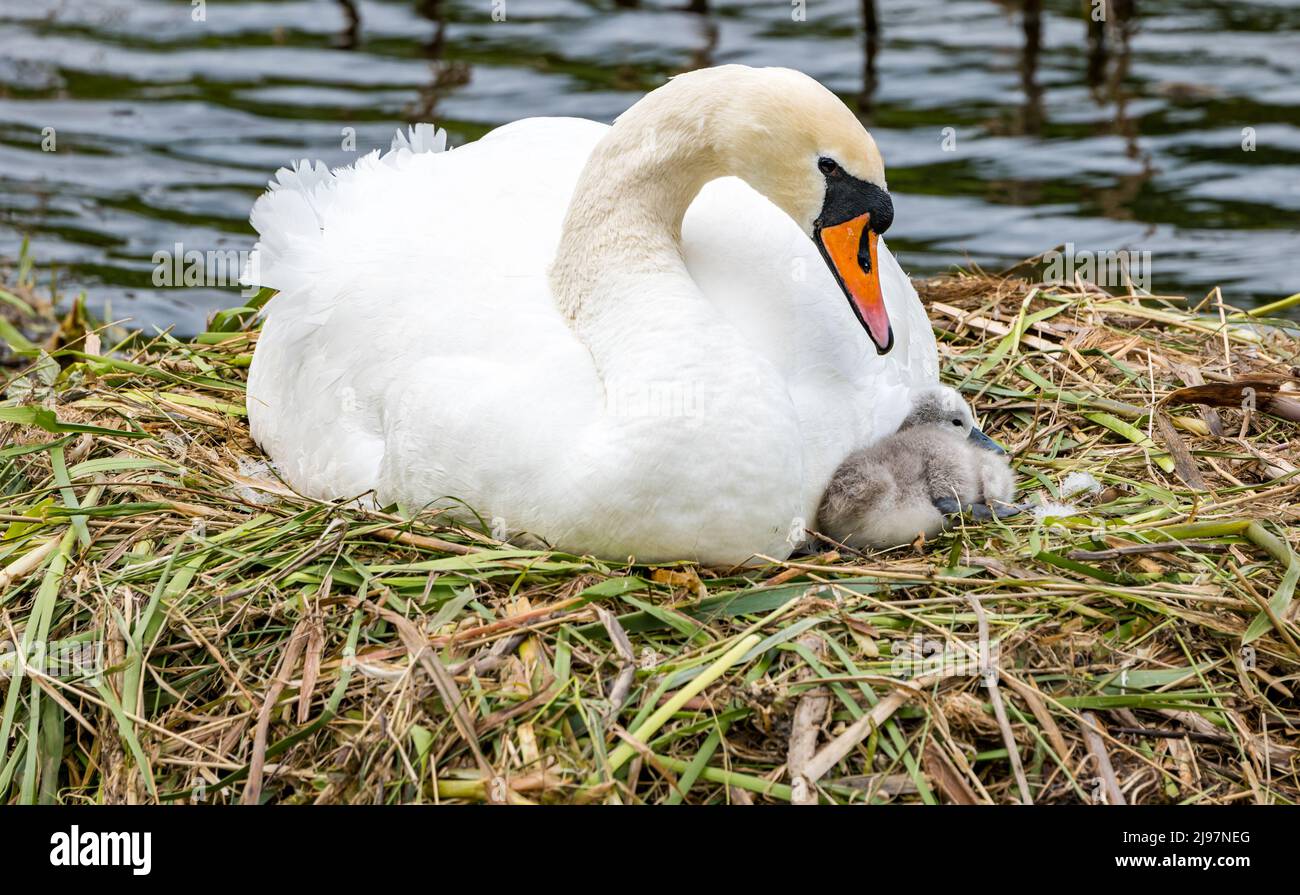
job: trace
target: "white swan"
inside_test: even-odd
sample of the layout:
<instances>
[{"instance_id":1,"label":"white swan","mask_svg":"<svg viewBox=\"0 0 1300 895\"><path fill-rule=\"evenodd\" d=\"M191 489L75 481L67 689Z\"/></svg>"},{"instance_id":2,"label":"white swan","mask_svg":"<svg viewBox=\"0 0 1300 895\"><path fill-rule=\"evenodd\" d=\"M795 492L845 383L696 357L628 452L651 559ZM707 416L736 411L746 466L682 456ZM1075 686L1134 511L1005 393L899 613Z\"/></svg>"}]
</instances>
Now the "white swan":
<instances>
[{"instance_id":1,"label":"white swan","mask_svg":"<svg viewBox=\"0 0 1300 895\"><path fill-rule=\"evenodd\" d=\"M250 215L260 237L245 280L276 289L250 370L247 401L252 433L292 488L318 498L373 497L412 508L463 502L503 531L531 533L562 549L612 558L742 563L757 553L786 557L800 542L834 469L852 450L898 428L915 388L938 382L934 335L909 280L878 238L893 216L881 159L872 138L835 95L799 72L732 65L681 75L637 102L612 127L577 119L527 119L499 128L475 143L444 153L445 135L424 126L343 170L305 163L279 173Z\"/></svg>"}]
</instances>

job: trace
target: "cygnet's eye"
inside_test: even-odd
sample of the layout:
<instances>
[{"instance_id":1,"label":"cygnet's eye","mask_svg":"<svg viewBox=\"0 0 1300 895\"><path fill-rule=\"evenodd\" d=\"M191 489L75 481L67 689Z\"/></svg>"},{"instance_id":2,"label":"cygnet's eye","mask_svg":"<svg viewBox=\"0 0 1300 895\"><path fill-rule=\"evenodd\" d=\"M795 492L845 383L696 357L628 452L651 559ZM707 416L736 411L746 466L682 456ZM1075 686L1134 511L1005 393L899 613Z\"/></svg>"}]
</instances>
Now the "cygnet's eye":
<instances>
[{"instance_id":1,"label":"cygnet's eye","mask_svg":"<svg viewBox=\"0 0 1300 895\"><path fill-rule=\"evenodd\" d=\"M963 425L963 421L959 418L952 419L952 424L955 426L960 427Z\"/></svg>"},{"instance_id":2,"label":"cygnet's eye","mask_svg":"<svg viewBox=\"0 0 1300 895\"><path fill-rule=\"evenodd\" d=\"M840 170L840 166L834 160L827 157L821 157L818 162L819 170L826 175L831 175L836 173Z\"/></svg>"}]
</instances>

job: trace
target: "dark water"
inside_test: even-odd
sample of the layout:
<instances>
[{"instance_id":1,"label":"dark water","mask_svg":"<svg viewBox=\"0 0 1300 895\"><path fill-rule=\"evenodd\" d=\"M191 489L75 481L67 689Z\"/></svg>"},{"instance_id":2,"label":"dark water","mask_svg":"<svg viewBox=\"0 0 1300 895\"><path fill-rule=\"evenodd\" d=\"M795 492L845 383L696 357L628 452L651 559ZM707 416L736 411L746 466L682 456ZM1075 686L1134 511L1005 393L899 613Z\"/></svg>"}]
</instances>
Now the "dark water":
<instances>
[{"instance_id":1,"label":"dark water","mask_svg":"<svg viewBox=\"0 0 1300 895\"><path fill-rule=\"evenodd\" d=\"M1276 299L1300 287L1300 4L1271 0L1109 0L1105 26L1089 22L1092 0L808 0L806 21L794 22L789 0L694 1L708 12L687 11L690 1L505 0L506 21L493 21L493 0L206 2L206 21L194 21L191 0L0 0L0 261L12 260L26 234L39 264L58 264L61 282L76 283L115 315L194 332L211 309L238 303L235 288L155 288L156 252L251 248L248 207L276 167L303 155L345 164L344 128L355 128L357 152L386 145L399 123L432 118L450 129L453 145L475 138L497 124L530 115L576 115L609 120L672 72L726 62L794 66L819 78L860 111L885 153L897 214L890 241L907 269L919 274L974 260L994 270L1067 241L1088 251L1151 251L1151 287L1158 292L1202 292L1217 283L1235 304ZM55 152L41 151L46 128L54 128ZM1242 150L1244 127L1253 129L1256 151ZM944 128L953 128L955 151L944 151Z\"/></svg>"}]
</instances>

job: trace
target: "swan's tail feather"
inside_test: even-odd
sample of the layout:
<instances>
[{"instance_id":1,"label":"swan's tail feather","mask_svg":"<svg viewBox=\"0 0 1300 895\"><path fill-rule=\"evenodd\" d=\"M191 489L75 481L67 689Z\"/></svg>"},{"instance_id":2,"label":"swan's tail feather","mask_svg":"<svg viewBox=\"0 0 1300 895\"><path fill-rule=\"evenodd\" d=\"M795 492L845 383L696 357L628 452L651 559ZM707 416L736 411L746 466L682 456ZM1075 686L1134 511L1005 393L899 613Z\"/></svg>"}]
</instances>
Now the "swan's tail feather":
<instances>
[{"instance_id":1,"label":"swan's tail feather","mask_svg":"<svg viewBox=\"0 0 1300 895\"><path fill-rule=\"evenodd\" d=\"M263 286L286 292L311 281L311 275L337 259L329 247L326 225L329 210L338 197L340 186L354 180L358 174L372 170L380 161L392 167L410 159L412 154L444 152L447 147L447 131L424 123L411 126L407 132L398 131L392 141L390 150L381 156L377 150L366 155L352 165L331 171L324 163L305 160L277 171L266 192L257 199L250 214L250 220L259 237L241 277L241 285Z\"/></svg>"},{"instance_id":2,"label":"swan's tail feather","mask_svg":"<svg viewBox=\"0 0 1300 895\"><path fill-rule=\"evenodd\" d=\"M395 153L403 148L415 153L426 152L442 152L447 150L447 134L445 129L437 128L432 124L426 123L420 123L410 127L408 133L404 134L401 130L397 131L391 143L390 152Z\"/></svg>"},{"instance_id":3,"label":"swan's tail feather","mask_svg":"<svg viewBox=\"0 0 1300 895\"><path fill-rule=\"evenodd\" d=\"M242 284L266 286L280 290L291 288L294 283L293 270L301 270L323 231L324 217L331 199L335 176L324 163L304 160L277 172L268 189L255 203L250 214L250 221L260 236L241 278Z\"/></svg>"}]
</instances>

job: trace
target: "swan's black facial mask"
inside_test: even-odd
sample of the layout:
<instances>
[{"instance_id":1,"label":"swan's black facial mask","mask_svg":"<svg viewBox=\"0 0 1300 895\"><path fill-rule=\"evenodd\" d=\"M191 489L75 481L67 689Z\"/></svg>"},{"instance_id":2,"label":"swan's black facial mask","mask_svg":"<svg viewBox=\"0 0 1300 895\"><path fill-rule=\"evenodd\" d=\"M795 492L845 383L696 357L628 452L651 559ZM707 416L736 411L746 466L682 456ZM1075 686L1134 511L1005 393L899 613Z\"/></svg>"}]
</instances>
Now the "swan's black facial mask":
<instances>
[{"instance_id":1,"label":"swan's black facial mask","mask_svg":"<svg viewBox=\"0 0 1300 895\"><path fill-rule=\"evenodd\" d=\"M877 238L887 230L893 219L892 200L887 192L874 184L855 178L829 159L822 159L820 166L826 178L826 193L821 212L814 223L814 239L822 255L850 302L855 314L880 354L888 353L893 345L893 335L881 289L877 253Z\"/></svg>"}]
</instances>

